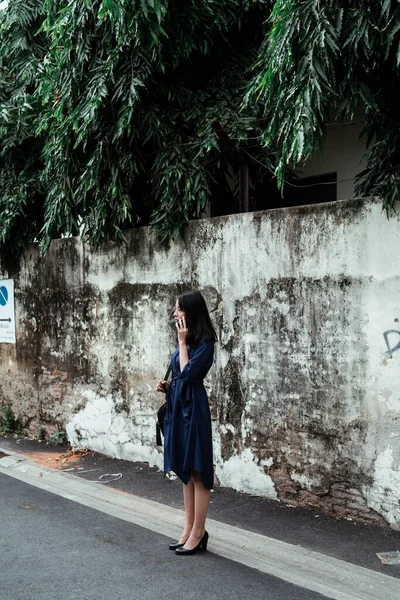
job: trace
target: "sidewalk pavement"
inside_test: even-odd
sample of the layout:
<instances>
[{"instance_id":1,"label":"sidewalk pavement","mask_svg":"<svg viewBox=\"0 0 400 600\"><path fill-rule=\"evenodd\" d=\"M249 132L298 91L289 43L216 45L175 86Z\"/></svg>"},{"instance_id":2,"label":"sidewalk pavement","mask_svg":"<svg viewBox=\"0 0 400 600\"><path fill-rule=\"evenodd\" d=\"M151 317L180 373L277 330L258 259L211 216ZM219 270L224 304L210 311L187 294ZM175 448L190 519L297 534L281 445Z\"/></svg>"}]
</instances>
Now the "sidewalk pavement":
<instances>
[{"instance_id":1,"label":"sidewalk pavement","mask_svg":"<svg viewBox=\"0 0 400 600\"><path fill-rule=\"evenodd\" d=\"M235 492L227 488L218 488L212 493L207 527L210 534L209 550L226 558L246 565L336 600L398 600L400 596L400 565L383 566L375 553L400 550L400 534L390 529L327 516L314 511ZM182 487L179 480L167 481L158 469L149 467L146 463L135 463L111 458L88 451L73 452L67 448L57 448L36 441L0 436L0 473L4 474L161 534L173 540L179 537L183 521Z\"/></svg>"}]
</instances>

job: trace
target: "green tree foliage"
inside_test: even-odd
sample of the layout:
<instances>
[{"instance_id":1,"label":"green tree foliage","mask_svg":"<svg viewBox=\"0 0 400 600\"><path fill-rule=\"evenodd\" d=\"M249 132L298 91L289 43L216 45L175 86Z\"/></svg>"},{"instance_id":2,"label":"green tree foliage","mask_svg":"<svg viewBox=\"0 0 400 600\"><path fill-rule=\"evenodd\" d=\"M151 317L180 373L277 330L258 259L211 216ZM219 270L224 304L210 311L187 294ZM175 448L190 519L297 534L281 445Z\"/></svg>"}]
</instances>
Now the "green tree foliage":
<instances>
[{"instance_id":1,"label":"green tree foliage","mask_svg":"<svg viewBox=\"0 0 400 600\"><path fill-rule=\"evenodd\" d=\"M36 87L36 75L39 65L44 58L46 50L45 35L35 35L43 19L43 3L36 0L13 0L7 9L0 11L0 255L3 259L19 253L38 236L43 224L43 205L45 194L41 177L43 166L42 156L43 139L35 134L35 126L40 104L35 95Z\"/></svg>"},{"instance_id":2,"label":"green tree foliage","mask_svg":"<svg viewBox=\"0 0 400 600\"><path fill-rule=\"evenodd\" d=\"M257 117L257 109L240 114L244 88L262 36L262 24L268 16L271 2L245 0L45 0L11 0L2 18L0 45L2 49L1 82L2 148L0 158L0 234L4 247L15 249L15 229L23 222L26 229L18 231L21 245L37 239L45 251L53 237L82 232L90 242L97 244L108 238L122 238L125 227L151 223L161 239L177 234L188 219L201 216L212 191L231 186L240 146L268 163L269 152L247 138L260 137L262 132ZM234 140L229 151L222 149L215 131L215 123ZM37 195L34 219L28 213L33 189ZM261 177L270 177L270 172L260 169ZM22 151L32 151L28 159Z\"/></svg>"},{"instance_id":3,"label":"green tree foliage","mask_svg":"<svg viewBox=\"0 0 400 600\"><path fill-rule=\"evenodd\" d=\"M263 104L267 124L263 136L266 146L278 145L279 157L276 171L278 182L282 188L288 165L301 163L312 157L322 144L327 120L351 120L358 111L365 115L365 135L368 147L366 155L367 167L358 177L356 193L367 196L372 195L380 196L388 213L395 211L400 197L400 35L400 3L394 0L358 0L343 9L343 3L336 0L277 0L269 19L270 27L266 33L253 72L253 77L246 96L253 102L254 96Z\"/></svg>"},{"instance_id":4,"label":"green tree foliage","mask_svg":"<svg viewBox=\"0 0 400 600\"><path fill-rule=\"evenodd\" d=\"M168 0L9 0L8 8L0 12L0 257L16 254L35 240L46 250L52 238L81 232L94 245L108 239L122 239L124 228L151 223L161 240L177 234L188 219L200 217L208 200L228 192L234 197L239 167L247 160L253 182L264 183L275 169L279 186L283 188L287 170L309 159L322 144L327 119L352 119L356 111L364 111L369 144L367 169L360 175L358 193L381 196L388 211L394 209L399 196L399 56L400 4L393 0L358 0L345 10L337 0Z\"/></svg>"}]
</instances>

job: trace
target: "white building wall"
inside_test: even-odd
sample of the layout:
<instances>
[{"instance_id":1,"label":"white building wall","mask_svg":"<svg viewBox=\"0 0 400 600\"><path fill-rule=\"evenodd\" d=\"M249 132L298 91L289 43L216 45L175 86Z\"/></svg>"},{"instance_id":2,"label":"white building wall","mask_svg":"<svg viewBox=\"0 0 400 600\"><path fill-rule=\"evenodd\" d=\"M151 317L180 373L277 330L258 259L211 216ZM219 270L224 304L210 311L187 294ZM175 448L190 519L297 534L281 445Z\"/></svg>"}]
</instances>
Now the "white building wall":
<instances>
[{"instance_id":1,"label":"white building wall","mask_svg":"<svg viewBox=\"0 0 400 600\"><path fill-rule=\"evenodd\" d=\"M344 200L353 197L354 193L354 179L365 167L365 161L363 160L366 150L365 139L359 139L365 123L357 119L354 123L348 123L344 125L332 123L327 125L327 132L325 142L322 151L318 152L314 159L307 162L303 168L298 170L299 177L311 177L324 174L336 172L338 184L337 187L337 200Z\"/></svg>"}]
</instances>

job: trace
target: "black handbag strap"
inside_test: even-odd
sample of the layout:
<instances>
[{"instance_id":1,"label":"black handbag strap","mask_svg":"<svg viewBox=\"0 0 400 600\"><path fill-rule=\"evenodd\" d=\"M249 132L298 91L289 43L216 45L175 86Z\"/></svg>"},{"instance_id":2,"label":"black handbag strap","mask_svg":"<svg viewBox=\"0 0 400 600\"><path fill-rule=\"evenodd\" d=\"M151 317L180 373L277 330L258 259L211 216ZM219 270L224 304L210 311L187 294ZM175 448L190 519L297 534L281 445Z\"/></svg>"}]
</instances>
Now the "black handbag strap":
<instances>
[{"instance_id":1,"label":"black handbag strap","mask_svg":"<svg viewBox=\"0 0 400 600\"><path fill-rule=\"evenodd\" d=\"M164 380L167 381L171 371L171 366L170 364L165 375Z\"/></svg>"},{"instance_id":2,"label":"black handbag strap","mask_svg":"<svg viewBox=\"0 0 400 600\"><path fill-rule=\"evenodd\" d=\"M161 434L165 433L164 432L164 422L166 406L166 401L160 408L157 414L158 419L156 425L156 442L157 446L161 446L162 444ZM167 381L171 371L171 366L170 364L165 375L164 380Z\"/></svg>"}]
</instances>

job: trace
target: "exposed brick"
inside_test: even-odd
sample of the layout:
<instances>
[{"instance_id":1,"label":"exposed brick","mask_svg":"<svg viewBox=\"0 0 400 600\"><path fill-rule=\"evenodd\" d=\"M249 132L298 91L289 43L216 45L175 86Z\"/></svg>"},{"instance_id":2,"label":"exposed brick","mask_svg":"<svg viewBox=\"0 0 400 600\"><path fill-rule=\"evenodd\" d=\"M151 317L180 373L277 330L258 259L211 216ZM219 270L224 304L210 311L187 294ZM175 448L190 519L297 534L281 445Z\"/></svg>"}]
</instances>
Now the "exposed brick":
<instances>
[{"instance_id":1,"label":"exposed brick","mask_svg":"<svg viewBox=\"0 0 400 600\"><path fill-rule=\"evenodd\" d=\"M333 491L337 490L342 491L346 491L348 488L348 483L344 482L336 482L331 485L331 490Z\"/></svg>"},{"instance_id":2,"label":"exposed brick","mask_svg":"<svg viewBox=\"0 0 400 600\"><path fill-rule=\"evenodd\" d=\"M333 483L329 489L329 493L320 493L324 488L302 489L299 483L293 480L288 472L283 470L276 471L270 470L269 473L273 480L280 500L284 501L288 501L298 506L302 506L315 509L324 514L328 514L341 519L348 518L367 523L373 523L383 526L387 525L386 521L378 514L369 509L363 496L360 490L354 487L350 487L350 483L346 481Z\"/></svg>"},{"instance_id":3,"label":"exposed brick","mask_svg":"<svg viewBox=\"0 0 400 600\"><path fill-rule=\"evenodd\" d=\"M355 488L349 488L347 492L353 496L357 496L361 498L365 498L364 497L361 491Z\"/></svg>"},{"instance_id":4,"label":"exposed brick","mask_svg":"<svg viewBox=\"0 0 400 600\"><path fill-rule=\"evenodd\" d=\"M347 505L349 509L359 510L361 511L368 510L368 506L367 508L365 501L364 503L358 502L349 502Z\"/></svg>"},{"instance_id":5,"label":"exposed brick","mask_svg":"<svg viewBox=\"0 0 400 600\"><path fill-rule=\"evenodd\" d=\"M331 492L332 497L346 499L354 497L352 495L346 492L334 490L335 491Z\"/></svg>"},{"instance_id":6,"label":"exposed brick","mask_svg":"<svg viewBox=\"0 0 400 600\"><path fill-rule=\"evenodd\" d=\"M332 509L335 516L342 517L342 518L348 515L348 513L347 509L343 506L333 505Z\"/></svg>"},{"instance_id":7,"label":"exposed brick","mask_svg":"<svg viewBox=\"0 0 400 600\"><path fill-rule=\"evenodd\" d=\"M382 526L386 526L388 525L384 518L378 514L372 511L368 513L359 513L359 520L363 522L375 524Z\"/></svg>"}]
</instances>

